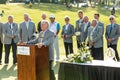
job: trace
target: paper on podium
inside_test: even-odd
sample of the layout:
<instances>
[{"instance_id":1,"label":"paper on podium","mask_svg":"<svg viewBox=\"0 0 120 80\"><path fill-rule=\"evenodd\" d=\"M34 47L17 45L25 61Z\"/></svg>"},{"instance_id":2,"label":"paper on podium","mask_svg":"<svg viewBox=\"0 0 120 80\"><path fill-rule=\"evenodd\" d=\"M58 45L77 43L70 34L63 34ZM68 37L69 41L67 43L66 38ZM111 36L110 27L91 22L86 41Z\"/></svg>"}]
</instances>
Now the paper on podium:
<instances>
[{"instance_id":1,"label":"paper on podium","mask_svg":"<svg viewBox=\"0 0 120 80\"><path fill-rule=\"evenodd\" d=\"M17 46L17 54L22 55L30 55L30 47L24 46Z\"/></svg>"}]
</instances>

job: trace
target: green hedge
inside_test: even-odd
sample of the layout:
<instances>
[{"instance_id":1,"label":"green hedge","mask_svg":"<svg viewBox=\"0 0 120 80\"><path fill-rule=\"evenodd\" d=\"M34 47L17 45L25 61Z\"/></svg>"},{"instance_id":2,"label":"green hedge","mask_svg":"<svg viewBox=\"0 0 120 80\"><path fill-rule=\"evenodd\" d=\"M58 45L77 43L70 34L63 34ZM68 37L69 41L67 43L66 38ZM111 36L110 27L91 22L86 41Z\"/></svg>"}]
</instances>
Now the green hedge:
<instances>
[{"instance_id":1,"label":"green hedge","mask_svg":"<svg viewBox=\"0 0 120 80\"><path fill-rule=\"evenodd\" d=\"M40 2L49 3L51 1L49 0L40 0Z\"/></svg>"},{"instance_id":2,"label":"green hedge","mask_svg":"<svg viewBox=\"0 0 120 80\"><path fill-rule=\"evenodd\" d=\"M0 0L0 4L5 4L6 2L6 0Z\"/></svg>"}]
</instances>

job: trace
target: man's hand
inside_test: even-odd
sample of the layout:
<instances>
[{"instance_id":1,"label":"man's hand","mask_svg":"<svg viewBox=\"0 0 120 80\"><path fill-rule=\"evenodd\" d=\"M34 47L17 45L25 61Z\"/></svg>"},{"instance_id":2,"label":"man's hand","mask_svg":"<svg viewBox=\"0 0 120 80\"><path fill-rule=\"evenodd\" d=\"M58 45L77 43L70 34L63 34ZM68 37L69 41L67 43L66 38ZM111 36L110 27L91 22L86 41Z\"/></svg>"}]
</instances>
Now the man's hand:
<instances>
[{"instance_id":1,"label":"man's hand","mask_svg":"<svg viewBox=\"0 0 120 80\"><path fill-rule=\"evenodd\" d=\"M66 35L65 38L68 38L69 36L70 35Z\"/></svg>"},{"instance_id":2,"label":"man's hand","mask_svg":"<svg viewBox=\"0 0 120 80\"><path fill-rule=\"evenodd\" d=\"M11 39L14 39L15 37L16 36L11 36Z\"/></svg>"},{"instance_id":3,"label":"man's hand","mask_svg":"<svg viewBox=\"0 0 120 80\"><path fill-rule=\"evenodd\" d=\"M41 48L43 45L43 43L38 43L38 48Z\"/></svg>"},{"instance_id":4,"label":"man's hand","mask_svg":"<svg viewBox=\"0 0 120 80\"><path fill-rule=\"evenodd\" d=\"M109 38L108 41L110 44L112 42L112 38Z\"/></svg>"},{"instance_id":5,"label":"man's hand","mask_svg":"<svg viewBox=\"0 0 120 80\"><path fill-rule=\"evenodd\" d=\"M27 45L27 42L20 42L22 41L18 42L19 45Z\"/></svg>"},{"instance_id":6,"label":"man's hand","mask_svg":"<svg viewBox=\"0 0 120 80\"><path fill-rule=\"evenodd\" d=\"M90 41L92 42L88 43L92 46L94 45L94 42Z\"/></svg>"}]
</instances>

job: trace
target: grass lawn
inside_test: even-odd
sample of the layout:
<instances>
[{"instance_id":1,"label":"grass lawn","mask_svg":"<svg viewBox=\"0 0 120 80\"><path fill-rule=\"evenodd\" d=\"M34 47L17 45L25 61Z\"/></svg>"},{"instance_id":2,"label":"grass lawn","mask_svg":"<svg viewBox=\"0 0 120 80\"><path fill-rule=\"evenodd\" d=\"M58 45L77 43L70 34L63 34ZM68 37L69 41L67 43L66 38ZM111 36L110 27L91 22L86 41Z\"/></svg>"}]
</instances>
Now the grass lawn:
<instances>
[{"instance_id":1,"label":"grass lawn","mask_svg":"<svg viewBox=\"0 0 120 80\"><path fill-rule=\"evenodd\" d=\"M65 5L51 4L46 4L48 3L42 4L43 3L39 4L32 5L34 6L31 8L28 7L28 5L22 4L8 4L6 5L0 4L0 11L2 10L6 11L5 12L4 16L0 19L1 22L6 22L7 20L7 16L11 14L14 15L14 21L18 23L18 24L23 21L23 14L25 13L29 13L31 18L32 18L32 20L37 26L37 24L41 19L41 15L44 11L48 16L47 20L48 18L49 20L49 15L52 13L54 13L56 17L56 20L60 23L61 27L61 30L64 23L64 16L66 15L70 16L71 20L70 23L74 25L75 25L75 21L78 19L77 12L77 11L81 9L82 10L84 11L84 15L85 15L89 16L90 20L90 22L93 18L93 14L96 13L100 13L100 21L102 21L105 25L105 26L110 23L109 22L108 18L110 14L110 11L109 10L105 10L105 9L101 7L93 8L73 8L69 9L64 6ZM15 67L14 73L13 71L12 73L14 67L16 66L10 66L7 68L5 67L1 70L0 71L2 76L5 77L9 76L7 72L5 72L5 70L9 70L11 75L12 74L15 78L16 74L15 73L17 72ZM59 34L59 43L60 51L61 55L64 55L65 53L63 42L62 38L60 36L61 31ZM120 24L120 15L119 17L120 10L119 10L117 11L116 12L116 22ZM73 37L74 41L74 52L77 52L76 40L75 36ZM106 45L106 41L104 38L104 49L108 48L107 47ZM120 42L119 40L118 46L119 54L120 52ZM11 76L10 80L13 80ZM13 60L11 59L10 59L11 61ZM5 78L4 80L6 80ZM10 67L12 68L9 68ZM1 80L1 77L0 79Z\"/></svg>"},{"instance_id":2,"label":"grass lawn","mask_svg":"<svg viewBox=\"0 0 120 80\"><path fill-rule=\"evenodd\" d=\"M89 16L90 20L90 22L93 18L93 14L95 13L99 13L100 15L100 21L102 21L105 25L105 26L110 23L109 22L108 18L110 14L110 11L103 8L104 7L90 8L73 8L69 9L67 8L63 5L54 4L50 4L44 3L46 4L40 3L42 4L36 4L32 6L34 7L30 8L28 7L30 6L23 4L10 4L4 5L0 4L0 11L3 10L5 11L4 17L2 17L0 21L2 22L6 22L7 20L7 16L11 14L12 15L14 15L14 21L18 23L18 24L23 21L23 14L26 13L30 14L30 18L31 16L33 23L34 21L37 27L37 23L41 20L41 14L45 12L46 13L48 17L47 19L49 20L49 15L52 13L54 13L56 17L56 20L60 23L61 27L61 30L63 25L64 25L64 16L66 15L70 16L71 20L70 23L74 25L75 25L75 21L78 19L77 12L78 10L82 10L84 11L84 15L85 15ZM60 32L59 35L59 40L60 52L61 54L65 54L63 42L62 38L60 36ZM116 13L116 22L119 23L120 23L120 15L119 17L120 10L117 10ZM77 50L76 41L74 36L74 52L78 51ZM106 50L106 41L104 38L104 47ZM118 49L120 53L120 42L119 40L119 44Z\"/></svg>"}]
</instances>

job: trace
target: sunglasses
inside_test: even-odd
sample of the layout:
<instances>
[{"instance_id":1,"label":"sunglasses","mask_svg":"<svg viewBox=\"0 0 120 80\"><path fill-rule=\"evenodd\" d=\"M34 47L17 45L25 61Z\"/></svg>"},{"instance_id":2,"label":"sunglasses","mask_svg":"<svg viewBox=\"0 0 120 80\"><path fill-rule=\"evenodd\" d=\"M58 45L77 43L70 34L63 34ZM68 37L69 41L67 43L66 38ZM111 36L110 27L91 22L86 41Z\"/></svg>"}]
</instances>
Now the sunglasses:
<instances>
[{"instance_id":1,"label":"sunglasses","mask_svg":"<svg viewBox=\"0 0 120 80\"><path fill-rule=\"evenodd\" d=\"M110 18L109 20L114 20L114 18Z\"/></svg>"}]
</instances>

